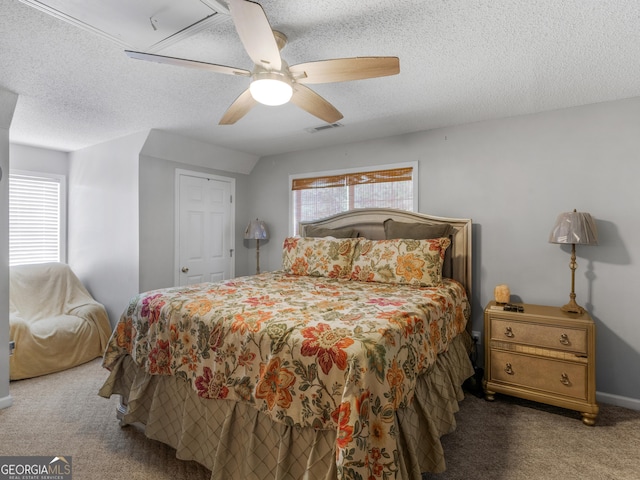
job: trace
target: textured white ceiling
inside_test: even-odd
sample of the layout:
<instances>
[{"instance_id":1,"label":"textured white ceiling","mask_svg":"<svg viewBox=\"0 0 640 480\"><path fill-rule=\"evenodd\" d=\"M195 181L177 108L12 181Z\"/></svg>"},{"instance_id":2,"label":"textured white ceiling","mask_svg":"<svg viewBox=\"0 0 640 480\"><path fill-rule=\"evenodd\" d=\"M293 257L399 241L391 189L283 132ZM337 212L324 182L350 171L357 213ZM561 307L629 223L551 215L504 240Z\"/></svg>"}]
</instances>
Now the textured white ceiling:
<instances>
[{"instance_id":1,"label":"textured white ceiling","mask_svg":"<svg viewBox=\"0 0 640 480\"><path fill-rule=\"evenodd\" d=\"M343 128L311 134L304 130L323 122L292 105L277 107L257 106L233 126L218 126L218 121L234 99L248 86L248 79L129 59L117 44L14 0L0 0L0 87L20 94L10 133L11 141L69 151L146 129L159 129L260 156L428 129L630 97L640 96L640 2L636 0L378 0L357 1L333 0L260 1L273 27L284 32L290 39L282 54L289 64L351 56L391 55L400 57L400 74L392 77L311 86L344 114ZM229 19L166 48L156 53L249 69L253 68Z\"/></svg>"}]
</instances>

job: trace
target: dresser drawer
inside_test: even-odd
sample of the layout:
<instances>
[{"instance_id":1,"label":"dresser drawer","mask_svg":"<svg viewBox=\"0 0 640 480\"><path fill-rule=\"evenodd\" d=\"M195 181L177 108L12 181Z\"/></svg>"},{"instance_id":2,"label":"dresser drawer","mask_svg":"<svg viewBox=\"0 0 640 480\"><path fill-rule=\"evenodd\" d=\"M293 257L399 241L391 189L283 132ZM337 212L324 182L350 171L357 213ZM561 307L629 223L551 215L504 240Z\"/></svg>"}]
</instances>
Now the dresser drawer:
<instances>
[{"instance_id":1,"label":"dresser drawer","mask_svg":"<svg viewBox=\"0 0 640 480\"><path fill-rule=\"evenodd\" d=\"M537 324L500 318L491 318L491 339L494 340L518 342L516 343L586 354L587 352L587 333L586 329Z\"/></svg>"},{"instance_id":2,"label":"dresser drawer","mask_svg":"<svg viewBox=\"0 0 640 480\"><path fill-rule=\"evenodd\" d=\"M502 382L515 386L530 388L562 395L579 399L587 399L587 363L575 363L552 359L496 350L492 350L490 354L491 360L491 381Z\"/></svg>"}]
</instances>

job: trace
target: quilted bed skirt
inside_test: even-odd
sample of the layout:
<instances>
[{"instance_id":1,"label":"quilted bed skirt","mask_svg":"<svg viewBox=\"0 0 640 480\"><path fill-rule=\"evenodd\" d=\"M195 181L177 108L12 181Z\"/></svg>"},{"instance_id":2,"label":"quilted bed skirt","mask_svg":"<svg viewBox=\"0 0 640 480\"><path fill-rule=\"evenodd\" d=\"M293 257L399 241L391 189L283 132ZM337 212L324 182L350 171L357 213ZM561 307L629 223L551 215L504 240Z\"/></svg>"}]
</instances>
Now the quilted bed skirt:
<instances>
[{"instance_id":1,"label":"quilted bed skirt","mask_svg":"<svg viewBox=\"0 0 640 480\"><path fill-rule=\"evenodd\" d=\"M249 405L225 400L204 400L180 377L149 375L137 366L129 355L123 355L118 361L98 394L108 399L111 395L120 395L127 407L127 412L121 420L122 424L140 423L144 425L146 436L174 447L177 458L196 461L212 471L211 480L300 480L333 480L337 478L335 460L335 431L291 427L275 422ZM422 471L437 473L445 470L445 458L439 437L454 430L456 425L454 414L458 411L458 402L465 398L460 385L474 373L467 353L464 334L453 341L448 351L440 355L430 370L418 380L414 400L410 407L396 411L399 456L396 479L420 480Z\"/></svg>"}]
</instances>

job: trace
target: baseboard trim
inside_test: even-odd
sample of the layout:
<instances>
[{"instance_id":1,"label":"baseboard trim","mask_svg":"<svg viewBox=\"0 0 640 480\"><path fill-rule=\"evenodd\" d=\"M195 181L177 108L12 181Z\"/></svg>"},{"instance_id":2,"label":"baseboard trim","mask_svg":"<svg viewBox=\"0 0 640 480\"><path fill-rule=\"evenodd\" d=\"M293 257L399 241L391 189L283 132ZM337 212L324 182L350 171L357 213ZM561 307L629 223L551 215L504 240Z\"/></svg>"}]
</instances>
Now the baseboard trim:
<instances>
[{"instance_id":1,"label":"baseboard trim","mask_svg":"<svg viewBox=\"0 0 640 480\"><path fill-rule=\"evenodd\" d=\"M11 396L12 395L10 395L0 398L0 409L8 408L9 407L13 404L13 400Z\"/></svg>"},{"instance_id":2,"label":"baseboard trim","mask_svg":"<svg viewBox=\"0 0 640 480\"><path fill-rule=\"evenodd\" d=\"M634 410L640 411L640 399L636 399L607 393L597 392L596 395L597 402L604 403L627 408Z\"/></svg>"}]
</instances>

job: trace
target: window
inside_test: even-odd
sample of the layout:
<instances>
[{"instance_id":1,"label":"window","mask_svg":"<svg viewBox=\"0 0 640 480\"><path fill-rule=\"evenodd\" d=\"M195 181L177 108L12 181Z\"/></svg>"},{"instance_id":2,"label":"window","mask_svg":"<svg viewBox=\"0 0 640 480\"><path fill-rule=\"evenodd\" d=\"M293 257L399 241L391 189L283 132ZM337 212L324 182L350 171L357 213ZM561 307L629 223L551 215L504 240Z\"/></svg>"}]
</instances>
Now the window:
<instances>
[{"instance_id":1,"label":"window","mask_svg":"<svg viewBox=\"0 0 640 480\"><path fill-rule=\"evenodd\" d=\"M64 176L51 174L19 171L12 171L9 176L9 261L10 265L65 261L65 182Z\"/></svg>"},{"instance_id":2,"label":"window","mask_svg":"<svg viewBox=\"0 0 640 480\"><path fill-rule=\"evenodd\" d=\"M315 220L346 211L359 208L394 208L403 210L414 211L417 205L417 189L415 185L417 177L417 163L378 167L371 169L347 170L290 176L291 192L292 228L293 234L298 234L298 222Z\"/></svg>"}]
</instances>

